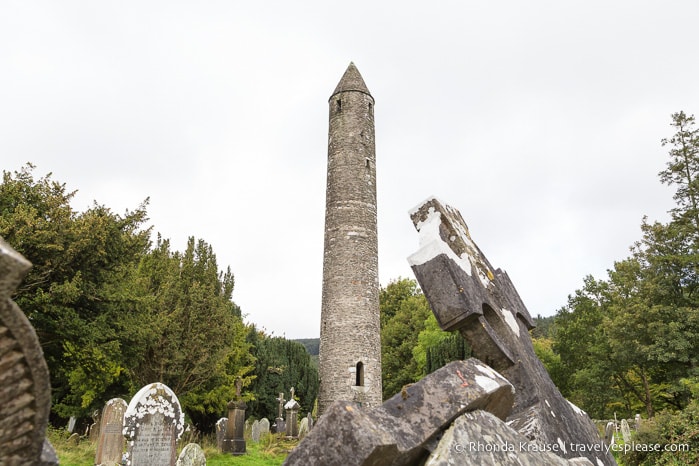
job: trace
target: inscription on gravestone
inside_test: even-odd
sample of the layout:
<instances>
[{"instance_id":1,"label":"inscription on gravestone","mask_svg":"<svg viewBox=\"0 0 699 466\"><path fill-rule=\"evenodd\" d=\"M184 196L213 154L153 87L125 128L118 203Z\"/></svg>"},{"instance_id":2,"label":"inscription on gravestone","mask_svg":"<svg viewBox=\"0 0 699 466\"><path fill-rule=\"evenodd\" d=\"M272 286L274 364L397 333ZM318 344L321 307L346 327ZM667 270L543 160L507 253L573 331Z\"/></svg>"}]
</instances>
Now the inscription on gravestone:
<instances>
[{"instance_id":1,"label":"inscription on gravestone","mask_svg":"<svg viewBox=\"0 0 699 466\"><path fill-rule=\"evenodd\" d=\"M168 465L172 463L173 459L173 453L176 452L174 429L174 425L165 423L165 417L160 413L145 416L139 428L138 439L131 448L131 464L136 465Z\"/></svg>"}]
</instances>

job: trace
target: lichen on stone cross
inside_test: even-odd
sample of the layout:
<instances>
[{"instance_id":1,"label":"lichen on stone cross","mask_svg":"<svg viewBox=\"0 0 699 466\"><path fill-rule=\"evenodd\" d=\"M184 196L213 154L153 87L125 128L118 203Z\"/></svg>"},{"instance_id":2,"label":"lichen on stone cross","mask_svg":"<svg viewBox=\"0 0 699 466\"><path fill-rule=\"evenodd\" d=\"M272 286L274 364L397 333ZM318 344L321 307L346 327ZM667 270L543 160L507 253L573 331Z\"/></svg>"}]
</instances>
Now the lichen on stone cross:
<instances>
[{"instance_id":1,"label":"lichen on stone cross","mask_svg":"<svg viewBox=\"0 0 699 466\"><path fill-rule=\"evenodd\" d=\"M534 352L529 330L534 327L534 322L506 272L494 269L471 237L469 230L459 211L430 197L410 212L411 218L419 234L420 248L408 260L441 328L449 331L458 330L472 348L473 355L505 376L516 388L513 410L507 423L534 442L547 445L559 444L568 445L562 456L572 458L582 454L572 451L572 445L587 445L585 456L595 464L616 464L609 453L589 451L590 447L602 443L597 430L587 415L564 398L552 382L545 368Z\"/></svg>"}]
</instances>

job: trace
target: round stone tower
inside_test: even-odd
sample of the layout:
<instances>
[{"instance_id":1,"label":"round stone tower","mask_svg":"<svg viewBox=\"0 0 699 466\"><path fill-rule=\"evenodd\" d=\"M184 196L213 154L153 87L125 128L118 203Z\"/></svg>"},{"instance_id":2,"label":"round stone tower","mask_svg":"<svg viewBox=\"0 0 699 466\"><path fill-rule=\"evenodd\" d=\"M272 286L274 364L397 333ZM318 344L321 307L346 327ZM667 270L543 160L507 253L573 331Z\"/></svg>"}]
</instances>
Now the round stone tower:
<instances>
[{"instance_id":1,"label":"round stone tower","mask_svg":"<svg viewBox=\"0 0 699 466\"><path fill-rule=\"evenodd\" d=\"M329 128L322 302L319 357L320 375L319 406L320 415L334 400L354 401L365 407L379 406L382 401L378 263L376 181L374 126L374 101L354 63L350 64L329 100Z\"/></svg>"}]
</instances>

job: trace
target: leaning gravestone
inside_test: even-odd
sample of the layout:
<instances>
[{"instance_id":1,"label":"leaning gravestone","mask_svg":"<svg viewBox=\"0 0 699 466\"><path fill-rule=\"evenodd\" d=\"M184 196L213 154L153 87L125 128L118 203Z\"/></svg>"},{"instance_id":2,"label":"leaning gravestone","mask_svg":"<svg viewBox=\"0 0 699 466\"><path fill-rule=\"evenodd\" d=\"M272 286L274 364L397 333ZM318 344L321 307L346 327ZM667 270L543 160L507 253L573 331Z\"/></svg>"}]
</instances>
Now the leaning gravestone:
<instances>
[{"instance_id":1,"label":"leaning gravestone","mask_svg":"<svg viewBox=\"0 0 699 466\"><path fill-rule=\"evenodd\" d=\"M177 460L176 466L206 466L206 458L203 450L199 445L194 443L190 443L185 446L182 450Z\"/></svg>"},{"instance_id":2,"label":"leaning gravestone","mask_svg":"<svg viewBox=\"0 0 699 466\"><path fill-rule=\"evenodd\" d=\"M38 465L45 466L58 464L58 459L52 446L45 437L50 407L51 394L48 369L35 331L25 315L11 299L13 294L31 267L30 263L0 237L0 408L0 465Z\"/></svg>"},{"instance_id":3,"label":"leaning gravestone","mask_svg":"<svg viewBox=\"0 0 699 466\"><path fill-rule=\"evenodd\" d=\"M69 419L67 426L67 431L72 434L75 430L77 421L77 418L73 416L72 415Z\"/></svg>"},{"instance_id":4,"label":"leaning gravestone","mask_svg":"<svg viewBox=\"0 0 699 466\"><path fill-rule=\"evenodd\" d=\"M124 416L127 408L127 404L122 398L115 398L109 400L105 405L101 418L100 423L99 437L96 450L95 465L100 466L111 466L121 463L124 449L125 440L122 432Z\"/></svg>"},{"instance_id":5,"label":"leaning gravestone","mask_svg":"<svg viewBox=\"0 0 699 466\"><path fill-rule=\"evenodd\" d=\"M176 461L176 443L184 430L184 415L177 398L170 388L161 383L154 383L144 387L134 396L129 404L125 414L123 432L128 440L125 466L173 466Z\"/></svg>"},{"instance_id":6,"label":"leaning gravestone","mask_svg":"<svg viewBox=\"0 0 699 466\"><path fill-rule=\"evenodd\" d=\"M473 355L503 375L516 389L514 407L507 420L509 425L522 434L530 441L546 446L562 443L585 446L583 454L594 463L617 464L611 454L604 450L598 431L587 414L566 400L554 385L542 363L535 354L529 330L534 327L534 322L506 272L494 269L470 236L468 228L459 211L431 197L411 211L411 218L419 233L420 247L408 260L441 328L449 331L458 330L471 346ZM558 455L567 458L578 457L580 453L567 449Z\"/></svg>"}]
</instances>

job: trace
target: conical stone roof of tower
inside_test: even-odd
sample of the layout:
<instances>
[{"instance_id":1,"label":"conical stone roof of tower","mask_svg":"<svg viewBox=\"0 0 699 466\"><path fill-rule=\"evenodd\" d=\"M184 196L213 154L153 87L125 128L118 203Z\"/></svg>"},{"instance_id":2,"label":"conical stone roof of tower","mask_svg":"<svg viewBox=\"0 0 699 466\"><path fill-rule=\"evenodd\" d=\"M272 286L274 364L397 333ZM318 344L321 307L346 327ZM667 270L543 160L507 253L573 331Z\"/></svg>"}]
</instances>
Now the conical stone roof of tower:
<instances>
[{"instance_id":1,"label":"conical stone roof of tower","mask_svg":"<svg viewBox=\"0 0 699 466\"><path fill-rule=\"evenodd\" d=\"M366 85L361 75L352 61L349 65L330 98L341 92L352 91L356 91L364 93L370 96L372 96Z\"/></svg>"}]
</instances>

